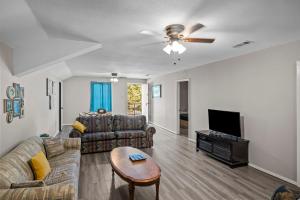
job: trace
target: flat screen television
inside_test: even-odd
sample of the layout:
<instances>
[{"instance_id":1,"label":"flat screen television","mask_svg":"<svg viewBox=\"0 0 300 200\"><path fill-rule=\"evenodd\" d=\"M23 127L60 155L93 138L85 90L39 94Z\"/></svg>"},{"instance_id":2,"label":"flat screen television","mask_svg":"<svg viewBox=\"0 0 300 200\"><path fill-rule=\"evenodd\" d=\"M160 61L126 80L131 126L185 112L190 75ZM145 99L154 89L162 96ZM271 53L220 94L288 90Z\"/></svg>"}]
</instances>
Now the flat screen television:
<instances>
[{"instance_id":1,"label":"flat screen television","mask_svg":"<svg viewBox=\"0 0 300 200\"><path fill-rule=\"evenodd\" d=\"M220 132L238 137L241 137L241 130L240 117L240 113L238 112L223 111L219 110L214 110L210 109L208 110L209 124L209 129L215 131Z\"/></svg>"}]
</instances>

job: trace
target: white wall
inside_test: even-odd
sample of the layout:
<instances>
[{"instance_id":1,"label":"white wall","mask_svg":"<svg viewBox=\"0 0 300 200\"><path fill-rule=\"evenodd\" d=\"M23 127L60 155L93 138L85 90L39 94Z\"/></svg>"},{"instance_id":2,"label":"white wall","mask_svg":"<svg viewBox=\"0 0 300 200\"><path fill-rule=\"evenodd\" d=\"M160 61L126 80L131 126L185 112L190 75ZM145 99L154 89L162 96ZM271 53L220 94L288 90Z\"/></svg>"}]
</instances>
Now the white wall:
<instances>
[{"instance_id":1,"label":"white wall","mask_svg":"<svg viewBox=\"0 0 300 200\"><path fill-rule=\"evenodd\" d=\"M48 110L48 98L46 95L46 79L49 73L46 71L35 72L22 77L12 76L9 66L12 53L11 49L3 44L0 44L0 77L1 85L0 89L1 99L1 105L3 104L3 99L7 99L6 92L6 88L14 83L20 83L25 89L24 105L25 111L25 117L21 119L15 118L12 123L8 124L6 121L6 114L3 113L2 106L0 112L1 120L0 143L0 156L15 146L21 141L31 136L38 135L44 132L54 135L58 132L58 94L55 98L55 105L53 110ZM55 79L51 77L50 78Z\"/></svg>"},{"instance_id":2,"label":"white wall","mask_svg":"<svg viewBox=\"0 0 300 200\"><path fill-rule=\"evenodd\" d=\"M300 42L295 42L260 51L246 55L218 62L205 65L200 67L155 78L148 82L152 84L162 84L162 98L158 98L152 99L152 119L154 123L176 132L176 80L185 79L190 78L191 104L191 110L190 117L191 129L189 135L190 139L195 139L195 130L208 129L208 108L238 111L245 117L245 138L250 139L250 162L255 165L290 179L296 180L297 165L296 164L296 108L296 61L300 59Z\"/></svg>"},{"instance_id":3,"label":"white wall","mask_svg":"<svg viewBox=\"0 0 300 200\"><path fill-rule=\"evenodd\" d=\"M89 77L73 77L68 79L63 82L63 92L64 90L63 97L64 95L63 102L64 107L63 114L63 124L72 124L80 112L88 112L90 108L90 81L106 82L110 82L110 78ZM138 79L133 79L119 78L119 83L112 83L112 110L113 114L127 114L127 83L146 83L146 80Z\"/></svg>"}]
</instances>

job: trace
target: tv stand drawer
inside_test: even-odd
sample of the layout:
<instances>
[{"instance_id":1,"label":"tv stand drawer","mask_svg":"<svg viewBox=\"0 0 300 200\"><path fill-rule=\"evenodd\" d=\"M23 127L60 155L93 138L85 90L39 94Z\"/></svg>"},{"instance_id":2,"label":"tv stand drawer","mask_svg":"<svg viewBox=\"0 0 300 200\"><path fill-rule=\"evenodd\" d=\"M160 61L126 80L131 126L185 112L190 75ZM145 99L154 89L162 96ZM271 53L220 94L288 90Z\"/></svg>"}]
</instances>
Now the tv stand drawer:
<instances>
[{"instance_id":1,"label":"tv stand drawer","mask_svg":"<svg viewBox=\"0 0 300 200\"><path fill-rule=\"evenodd\" d=\"M199 148L208 152L212 152L212 143L206 141L200 140L199 141Z\"/></svg>"},{"instance_id":2,"label":"tv stand drawer","mask_svg":"<svg viewBox=\"0 0 300 200\"><path fill-rule=\"evenodd\" d=\"M231 153L230 148L226 148L226 146L224 149L224 146L220 146L215 144L213 147L213 154L226 160L231 160Z\"/></svg>"}]
</instances>

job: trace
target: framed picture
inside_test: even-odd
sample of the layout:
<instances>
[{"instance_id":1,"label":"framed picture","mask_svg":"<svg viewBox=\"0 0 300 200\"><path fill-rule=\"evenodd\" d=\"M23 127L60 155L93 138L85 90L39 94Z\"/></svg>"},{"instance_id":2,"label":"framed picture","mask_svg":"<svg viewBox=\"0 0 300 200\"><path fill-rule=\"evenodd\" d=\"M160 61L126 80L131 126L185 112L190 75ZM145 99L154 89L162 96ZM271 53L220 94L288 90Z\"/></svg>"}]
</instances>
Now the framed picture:
<instances>
[{"instance_id":1,"label":"framed picture","mask_svg":"<svg viewBox=\"0 0 300 200\"><path fill-rule=\"evenodd\" d=\"M20 117L21 113L21 106L22 102L20 98L15 98L13 101L13 117Z\"/></svg>"},{"instance_id":2,"label":"framed picture","mask_svg":"<svg viewBox=\"0 0 300 200\"><path fill-rule=\"evenodd\" d=\"M22 98L23 100L24 96L24 87L20 87L20 98Z\"/></svg>"},{"instance_id":3,"label":"framed picture","mask_svg":"<svg viewBox=\"0 0 300 200\"><path fill-rule=\"evenodd\" d=\"M161 85L153 85L152 88L152 97L155 98L161 98Z\"/></svg>"},{"instance_id":4,"label":"framed picture","mask_svg":"<svg viewBox=\"0 0 300 200\"><path fill-rule=\"evenodd\" d=\"M6 92L8 98L11 99L15 98L16 94L15 88L12 86L8 86Z\"/></svg>"},{"instance_id":5,"label":"framed picture","mask_svg":"<svg viewBox=\"0 0 300 200\"><path fill-rule=\"evenodd\" d=\"M3 102L3 109L4 113L12 112L13 110L13 101L10 99L4 99Z\"/></svg>"},{"instance_id":6,"label":"framed picture","mask_svg":"<svg viewBox=\"0 0 300 200\"><path fill-rule=\"evenodd\" d=\"M56 95L56 82L54 81L52 81L52 94L55 95Z\"/></svg>"},{"instance_id":7,"label":"framed picture","mask_svg":"<svg viewBox=\"0 0 300 200\"><path fill-rule=\"evenodd\" d=\"M53 109L52 108L52 97L53 96L49 95L49 110Z\"/></svg>"},{"instance_id":8,"label":"framed picture","mask_svg":"<svg viewBox=\"0 0 300 200\"><path fill-rule=\"evenodd\" d=\"M13 83L13 86L15 90L15 98L20 98L21 92L20 84L16 83Z\"/></svg>"},{"instance_id":9,"label":"framed picture","mask_svg":"<svg viewBox=\"0 0 300 200\"><path fill-rule=\"evenodd\" d=\"M53 91L53 81L48 78L46 80L46 95L48 96L52 95Z\"/></svg>"},{"instance_id":10,"label":"framed picture","mask_svg":"<svg viewBox=\"0 0 300 200\"><path fill-rule=\"evenodd\" d=\"M24 108L22 107L21 106L21 110L19 118L22 119L20 118L24 118Z\"/></svg>"},{"instance_id":11,"label":"framed picture","mask_svg":"<svg viewBox=\"0 0 300 200\"><path fill-rule=\"evenodd\" d=\"M11 123L13 120L13 112L8 112L6 116L6 119L7 123Z\"/></svg>"}]
</instances>

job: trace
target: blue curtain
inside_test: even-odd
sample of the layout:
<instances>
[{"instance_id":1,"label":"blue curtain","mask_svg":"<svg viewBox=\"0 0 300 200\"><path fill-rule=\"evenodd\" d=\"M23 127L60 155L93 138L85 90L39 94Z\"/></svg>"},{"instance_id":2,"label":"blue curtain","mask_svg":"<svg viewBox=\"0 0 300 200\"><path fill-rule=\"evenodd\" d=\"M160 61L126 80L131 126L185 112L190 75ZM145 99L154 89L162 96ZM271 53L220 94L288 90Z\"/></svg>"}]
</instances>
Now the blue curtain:
<instances>
[{"instance_id":1,"label":"blue curtain","mask_svg":"<svg viewBox=\"0 0 300 200\"><path fill-rule=\"evenodd\" d=\"M106 109L106 111L111 112L112 110L112 94L111 83L99 82L91 82L91 92L90 111L93 112L97 112L98 109L103 108L101 109Z\"/></svg>"}]
</instances>

